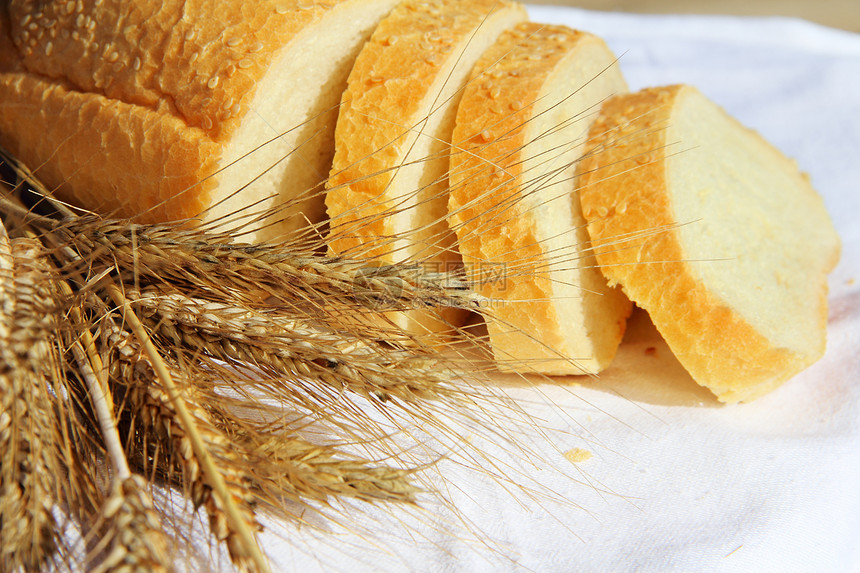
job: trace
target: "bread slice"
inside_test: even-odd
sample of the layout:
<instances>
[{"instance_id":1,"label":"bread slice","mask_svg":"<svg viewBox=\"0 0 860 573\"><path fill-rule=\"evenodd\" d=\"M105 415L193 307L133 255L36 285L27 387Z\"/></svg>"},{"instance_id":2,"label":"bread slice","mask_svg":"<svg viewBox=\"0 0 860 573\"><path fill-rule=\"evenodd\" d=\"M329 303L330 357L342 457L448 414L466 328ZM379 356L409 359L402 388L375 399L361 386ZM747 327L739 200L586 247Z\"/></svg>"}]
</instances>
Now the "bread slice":
<instances>
[{"instance_id":1,"label":"bread slice","mask_svg":"<svg viewBox=\"0 0 860 573\"><path fill-rule=\"evenodd\" d=\"M486 314L492 350L501 368L555 374L597 373L610 363L621 340L631 305L619 290L609 288L587 248L588 239L575 188L574 174L591 124L603 99L628 90L612 53L600 38L564 27L525 23L506 33L482 56L458 109L450 169L450 222L459 237L459 247L472 279L492 302Z\"/></svg>"},{"instance_id":2,"label":"bread slice","mask_svg":"<svg viewBox=\"0 0 860 573\"><path fill-rule=\"evenodd\" d=\"M758 135L739 124L692 86L670 86L617 97L607 102L591 131L590 154L581 164L580 191L584 211L601 268L611 283L618 283L635 303L647 310L671 349L696 381L712 390L724 402L748 401L762 395L817 360L824 353L827 321L826 274L836 265L841 245L822 201L798 167Z\"/></svg>"},{"instance_id":3,"label":"bread slice","mask_svg":"<svg viewBox=\"0 0 860 573\"><path fill-rule=\"evenodd\" d=\"M439 0L427 1L407 0L383 20L359 55L344 94L336 131L336 149L326 200L331 228L330 247L334 252L372 258L380 264L405 261L421 262L431 270L451 270L459 264L459 257L452 248L454 238L446 223L448 152L456 108L474 63L501 32L528 17L521 4L494 0ZM391 317L399 326L413 332L438 331L462 321L463 312L449 312L437 317L428 312L405 312Z\"/></svg>"},{"instance_id":4,"label":"bread slice","mask_svg":"<svg viewBox=\"0 0 860 573\"><path fill-rule=\"evenodd\" d=\"M208 223L223 222L223 229L246 221L257 231L240 238L262 241L324 217L321 182L329 172L338 104L355 57L379 21L398 0L281 0L256 6L237 0L216 3L154 2L38 3L14 0L9 3L8 33L14 43L4 42L0 88L0 142L28 164L60 197L88 208L150 222L196 217ZM276 208L301 196L305 197L286 211L257 222L250 213ZM244 208L246 217L230 222L220 219Z\"/></svg>"}]
</instances>

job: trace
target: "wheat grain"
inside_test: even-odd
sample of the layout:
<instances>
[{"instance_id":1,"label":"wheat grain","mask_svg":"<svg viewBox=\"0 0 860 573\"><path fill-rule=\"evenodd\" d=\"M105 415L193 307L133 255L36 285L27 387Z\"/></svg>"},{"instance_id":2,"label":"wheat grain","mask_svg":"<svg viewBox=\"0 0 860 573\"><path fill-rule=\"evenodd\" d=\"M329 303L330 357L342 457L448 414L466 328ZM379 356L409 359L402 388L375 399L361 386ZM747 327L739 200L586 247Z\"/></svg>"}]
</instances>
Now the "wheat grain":
<instances>
[{"instance_id":1,"label":"wheat grain","mask_svg":"<svg viewBox=\"0 0 860 573\"><path fill-rule=\"evenodd\" d=\"M275 374L319 380L340 389L347 388L364 396L394 397L409 401L440 396L453 390L447 383L453 374L440 360L414 350L401 351L376 344L349 331L327 329L308 318L296 319L273 313L263 313L239 307L192 298L175 291L167 292L163 289L151 288L143 293L130 292L129 296L152 330L173 344L226 361L238 361L268 368Z\"/></svg>"},{"instance_id":2,"label":"wheat grain","mask_svg":"<svg viewBox=\"0 0 860 573\"><path fill-rule=\"evenodd\" d=\"M100 541L99 548L104 547L101 558L92 570L93 573L166 573L172 569L168 560L168 545L159 519L144 481L140 476L132 476L122 480L115 480L113 487L102 508L100 519L103 523L106 533L104 538Z\"/></svg>"},{"instance_id":3,"label":"wheat grain","mask_svg":"<svg viewBox=\"0 0 860 573\"><path fill-rule=\"evenodd\" d=\"M153 473L163 475L169 481L177 481L196 507L204 506L209 516L212 534L219 542L225 542L234 561L243 568L253 569L252 560L224 513L222 505L214 495L182 422L169 395L159 384L151 365L137 342L130 334L110 323L106 328L106 337L112 347L114 355L109 368L115 388L123 391L121 416L128 433L126 440L128 457L148 475ZM206 411L188 394L193 392L193 388L185 387L180 390L182 399L211 456L215 458L218 470L227 484L233 500L239 505L242 517L252 530L261 530L254 513L255 499L248 489L250 480L244 468L231 454L231 443L212 423ZM184 380L182 372L174 371L175 380Z\"/></svg>"},{"instance_id":4,"label":"wheat grain","mask_svg":"<svg viewBox=\"0 0 860 573\"><path fill-rule=\"evenodd\" d=\"M60 469L54 438L53 401L47 381L55 372L57 358L50 343L50 337L53 331L53 305L50 288L41 259L40 245L31 241L17 239L9 242L3 227L0 239L0 260L0 280L5 298L3 306L3 338L0 342L0 464L0 564L4 571L31 571L39 568L53 557L58 548L53 508L56 495L51 476Z\"/></svg>"},{"instance_id":5,"label":"wheat grain","mask_svg":"<svg viewBox=\"0 0 860 573\"><path fill-rule=\"evenodd\" d=\"M256 245L232 243L230 237L197 230L187 230L165 225L137 225L124 221L111 221L92 216L85 216L69 220L56 230L68 244L76 246L91 266L98 262L157 281L208 287L208 292L229 291L229 299L243 298L258 301L269 297L294 305L301 298L311 302L345 300L377 311L416 308L450 307L476 309L483 300L471 291L465 280L453 272L440 272L417 263L374 266L372 262L324 256L310 251L294 251L290 245Z\"/></svg>"}]
</instances>

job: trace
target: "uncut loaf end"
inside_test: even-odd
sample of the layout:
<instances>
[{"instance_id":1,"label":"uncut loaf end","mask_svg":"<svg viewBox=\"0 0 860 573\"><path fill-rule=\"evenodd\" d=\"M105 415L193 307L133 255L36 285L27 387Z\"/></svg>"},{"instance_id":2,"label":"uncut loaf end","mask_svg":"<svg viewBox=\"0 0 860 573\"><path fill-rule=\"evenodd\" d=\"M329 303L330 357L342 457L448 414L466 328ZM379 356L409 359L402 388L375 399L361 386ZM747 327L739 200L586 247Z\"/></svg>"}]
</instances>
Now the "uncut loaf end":
<instances>
[{"instance_id":1,"label":"uncut loaf end","mask_svg":"<svg viewBox=\"0 0 860 573\"><path fill-rule=\"evenodd\" d=\"M193 218L229 229L245 224L240 240L265 240L321 220L325 211L320 187L330 168L338 104L355 57L379 21L397 4L396 0L285 0L260 5L233 0L216 3L188 3L178 0L165 1L76 3L13 0L3 7L3 36L0 47L0 142L27 164L61 198L91 210L151 222ZM278 209L278 213L258 219L261 212ZM236 211L244 211L240 219L226 220Z\"/></svg>"}]
</instances>

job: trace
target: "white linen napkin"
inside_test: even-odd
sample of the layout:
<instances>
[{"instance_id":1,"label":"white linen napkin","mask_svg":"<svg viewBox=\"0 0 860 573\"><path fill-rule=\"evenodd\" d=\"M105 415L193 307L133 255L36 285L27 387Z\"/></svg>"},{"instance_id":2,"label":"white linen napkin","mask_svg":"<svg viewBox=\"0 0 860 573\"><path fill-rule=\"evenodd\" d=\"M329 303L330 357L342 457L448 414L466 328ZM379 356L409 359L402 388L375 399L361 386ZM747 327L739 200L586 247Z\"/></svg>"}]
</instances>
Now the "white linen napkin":
<instances>
[{"instance_id":1,"label":"white linen napkin","mask_svg":"<svg viewBox=\"0 0 860 573\"><path fill-rule=\"evenodd\" d=\"M860 571L860 282L860 36L789 19L748 19L724 17L629 15L552 7L531 7L532 21L563 24L602 35L615 52L632 88L689 82L798 161L822 194L844 242L841 264L831 276L829 347L825 358L774 392L748 405L721 406L688 378L656 336L643 315L636 316L616 364L600 380L525 388L511 387L509 392L543 431L524 421L498 419L498 424L512 439L482 437L477 430L463 429L470 445L487 452L484 468L494 463L514 484L462 467L455 458L440 461L430 473L456 509L425 499L424 510L371 509L324 534L307 527L273 524L261 540L278 571L527 571L552 572L661 571ZM572 464L563 454L577 447L592 453L592 458Z\"/></svg>"}]
</instances>

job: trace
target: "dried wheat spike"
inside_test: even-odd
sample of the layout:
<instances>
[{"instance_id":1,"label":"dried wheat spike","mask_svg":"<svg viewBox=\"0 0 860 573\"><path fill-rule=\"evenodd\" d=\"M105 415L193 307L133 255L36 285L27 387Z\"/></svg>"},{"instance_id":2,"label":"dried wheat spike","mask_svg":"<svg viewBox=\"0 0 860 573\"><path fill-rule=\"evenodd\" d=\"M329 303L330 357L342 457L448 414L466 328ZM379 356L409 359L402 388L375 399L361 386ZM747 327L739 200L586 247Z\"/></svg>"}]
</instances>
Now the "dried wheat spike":
<instances>
[{"instance_id":1,"label":"dried wheat spike","mask_svg":"<svg viewBox=\"0 0 860 573\"><path fill-rule=\"evenodd\" d=\"M100 520L105 533L99 544L103 556L91 573L166 573L172 569L169 562L168 545L158 515L155 511L145 482L141 476L132 476L126 479L115 481L101 511Z\"/></svg>"},{"instance_id":2,"label":"dried wheat spike","mask_svg":"<svg viewBox=\"0 0 860 573\"><path fill-rule=\"evenodd\" d=\"M153 472L163 475L168 481L178 481L195 507L204 506L209 517L212 535L220 542L225 543L235 564L241 568L252 570L252 563L237 536L233 531L209 485L168 394L159 384L148 361L133 337L110 322L106 322L103 331L115 355L108 361L110 378L118 395L122 390L125 395L116 397L121 410L117 417L127 424L126 454L131 462L141 467L141 471L147 475ZM214 457L234 499L242 512L243 518L255 532L261 529L254 512L255 498L250 489L251 478L247 474L244 467L236 463L232 454L232 444L212 422L207 412L187 393L194 389L187 386L183 389L183 398L210 453ZM176 380L185 379L181 372L176 372Z\"/></svg>"},{"instance_id":3,"label":"dried wheat spike","mask_svg":"<svg viewBox=\"0 0 860 573\"><path fill-rule=\"evenodd\" d=\"M377 266L365 261L323 256L310 251L294 251L291 245L255 245L230 242L230 237L197 230L183 230L174 226L158 225L138 225L123 221L112 221L90 216L84 216L69 220L55 230L69 244L75 246L89 263L106 265L160 282L187 284L213 292L221 290L230 294L229 299L240 297L258 301L269 297L292 304L302 300L331 303L336 299L378 311L438 307L477 308L482 300L472 292L464 279L454 273L424 268L420 263Z\"/></svg>"},{"instance_id":4,"label":"dried wheat spike","mask_svg":"<svg viewBox=\"0 0 860 573\"><path fill-rule=\"evenodd\" d=\"M58 358L51 341L55 331L54 314L55 306L40 243L24 239L9 240L0 224L0 296L3 300L0 333L0 568L4 571L36 571L51 560L58 548L55 520L52 511L57 494L52 480L61 470L60 451L55 439L56 426L49 380L58 374Z\"/></svg>"},{"instance_id":5,"label":"dried wheat spike","mask_svg":"<svg viewBox=\"0 0 860 573\"><path fill-rule=\"evenodd\" d=\"M217 408L212 414L217 423L244 454L248 464L254 467L253 477L255 490L259 492L261 499L268 503L285 499L302 504L307 500L327 501L330 497L358 499L364 501L394 501L412 503L418 490L409 479L411 471L378 465L371 461L344 454L334 446L327 444L315 444L302 437L293 429L272 424L263 425L237 419L224 408Z\"/></svg>"},{"instance_id":6,"label":"dried wheat spike","mask_svg":"<svg viewBox=\"0 0 860 573\"><path fill-rule=\"evenodd\" d=\"M142 318L159 337L192 351L230 362L252 364L268 370L274 374L321 381L341 390L345 388L365 396L394 397L407 401L439 397L455 391L449 383L453 373L442 361L415 350L402 351L382 346L349 331L329 329L308 318L297 319L269 312L265 313L230 305L193 298L163 287L127 293Z\"/></svg>"}]
</instances>

